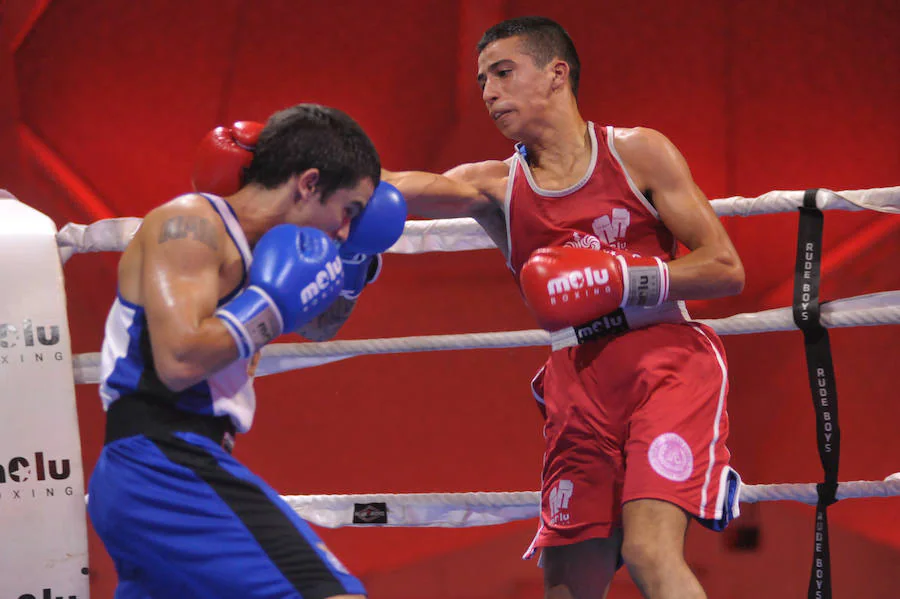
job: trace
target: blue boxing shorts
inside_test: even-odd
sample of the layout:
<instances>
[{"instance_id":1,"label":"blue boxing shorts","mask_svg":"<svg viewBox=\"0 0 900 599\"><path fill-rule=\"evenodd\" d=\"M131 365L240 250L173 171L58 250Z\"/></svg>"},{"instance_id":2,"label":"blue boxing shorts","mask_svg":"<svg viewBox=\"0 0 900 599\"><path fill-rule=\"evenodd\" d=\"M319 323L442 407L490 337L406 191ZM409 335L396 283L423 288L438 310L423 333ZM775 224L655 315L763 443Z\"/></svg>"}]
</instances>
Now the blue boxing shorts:
<instances>
[{"instance_id":1,"label":"blue boxing shorts","mask_svg":"<svg viewBox=\"0 0 900 599\"><path fill-rule=\"evenodd\" d=\"M345 569L303 519L268 485L210 439L199 434L179 432L165 435L132 436L112 441L104 447L90 480L88 512L94 527L114 561L119 578L115 599L130 599L186 597L322 599L336 595L366 594L362 584Z\"/></svg>"}]
</instances>

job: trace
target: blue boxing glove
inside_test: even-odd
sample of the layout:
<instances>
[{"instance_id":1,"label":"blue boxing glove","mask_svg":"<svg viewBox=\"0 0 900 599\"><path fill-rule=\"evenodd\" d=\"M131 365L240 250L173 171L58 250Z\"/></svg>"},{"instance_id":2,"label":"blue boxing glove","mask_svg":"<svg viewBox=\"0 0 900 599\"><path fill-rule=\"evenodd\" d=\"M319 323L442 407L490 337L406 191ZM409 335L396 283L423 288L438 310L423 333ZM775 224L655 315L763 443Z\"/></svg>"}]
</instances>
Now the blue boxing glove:
<instances>
[{"instance_id":1,"label":"blue boxing glove","mask_svg":"<svg viewBox=\"0 0 900 599\"><path fill-rule=\"evenodd\" d=\"M349 300L356 300L365 286L377 280L382 268L382 259L381 254L370 255L358 253L350 255L340 255L344 272L344 283L340 296Z\"/></svg>"},{"instance_id":2,"label":"blue boxing glove","mask_svg":"<svg viewBox=\"0 0 900 599\"><path fill-rule=\"evenodd\" d=\"M292 331L321 314L338 296L343 286L343 271L336 244L323 232L312 228L283 224L273 228L262 236L255 247L248 277L249 285L232 300L214 312L225 324L237 344L241 358L249 358L264 345L286 331Z\"/></svg>"},{"instance_id":3,"label":"blue boxing glove","mask_svg":"<svg viewBox=\"0 0 900 599\"><path fill-rule=\"evenodd\" d=\"M380 254L392 246L403 233L407 212L405 200L397 188L383 180L376 188L363 211L353 219L347 239L340 247L339 253L345 274L341 297L352 300L356 299L367 284L376 280L380 272L382 262Z\"/></svg>"}]
</instances>

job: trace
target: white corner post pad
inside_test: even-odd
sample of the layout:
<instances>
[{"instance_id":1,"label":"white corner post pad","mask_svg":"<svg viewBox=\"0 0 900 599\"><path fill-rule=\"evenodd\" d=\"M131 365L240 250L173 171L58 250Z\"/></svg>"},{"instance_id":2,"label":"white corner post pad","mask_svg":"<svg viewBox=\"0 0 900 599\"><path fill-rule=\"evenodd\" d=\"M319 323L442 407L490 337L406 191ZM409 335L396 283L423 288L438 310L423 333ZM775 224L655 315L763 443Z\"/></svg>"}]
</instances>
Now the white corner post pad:
<instances>
[{"instance_id":1,"label":"white corner post pad","mask_svg":"<svg viewBox=\"0 0 900 599\"><path fill-rule=\"evenodd\" d=\"M89 595L87 530L84 481L64 283L56 236L57 231L52 219L17 200L0 198L0 385L0 554L0 583L5 597L73 596L86 599Z\"/></svg>"}]
</instances>

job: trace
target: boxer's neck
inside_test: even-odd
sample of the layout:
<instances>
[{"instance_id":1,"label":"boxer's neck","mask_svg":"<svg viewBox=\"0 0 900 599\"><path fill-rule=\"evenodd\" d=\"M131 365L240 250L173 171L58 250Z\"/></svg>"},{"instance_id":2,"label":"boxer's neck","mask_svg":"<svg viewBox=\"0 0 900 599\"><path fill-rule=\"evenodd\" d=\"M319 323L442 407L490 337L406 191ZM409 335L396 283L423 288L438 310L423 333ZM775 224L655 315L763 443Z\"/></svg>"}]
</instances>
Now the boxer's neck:
<instances>
[{"instance_id":1,"label":"boxer's neck","mask_svg":"<svg viewBox=\"0 0 900 599\"><path fill-rule=\"evenodd\" d=\"M591 153L591 144L587 124L574 105L566 109L550 110L539 123L532 126L532 130L520 140L526 147L529 165L534 169L542 169L552 172L565 172L572 169L573 165L582 162L585 155L589 157Z\"/></svg>"},{"instance_id":2,"label":"boxer's neck","mask_svg":"<svg viewBox=\"0 0 900 599\"><path fill-rule=\"evenodd\" d=\"M292 186L285 185L274 189L267 189L257 185L248 185L243 188L233 195L224 199L234 211L250 246L253 247L263 234L275 226L285 222L286 216L294 201L294 195Z\"/></svg>"}]
</instances>

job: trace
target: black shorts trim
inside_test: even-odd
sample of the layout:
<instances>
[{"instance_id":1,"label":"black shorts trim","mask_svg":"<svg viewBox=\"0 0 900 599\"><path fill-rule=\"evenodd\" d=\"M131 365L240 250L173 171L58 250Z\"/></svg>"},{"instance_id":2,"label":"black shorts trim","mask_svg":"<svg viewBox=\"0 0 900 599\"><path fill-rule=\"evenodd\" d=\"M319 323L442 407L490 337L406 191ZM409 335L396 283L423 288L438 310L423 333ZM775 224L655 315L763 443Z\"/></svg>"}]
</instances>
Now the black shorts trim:
<instances>
[{"instance_id":1,"label":"black shorts trim","mask_svg":"<svg viewBox=\"0 0 900 599\"><path fill-rule=\"evenodd\" d=\"M219 464L215 456L202 448L173 435L149 438L169 460L189 469L210 486L216 493L233 511L250 532L265 553L286 579L306 599L321 599L349 593L305 536L269 497L253 483L234 476Z\"/></svg>"}]
</instances>

